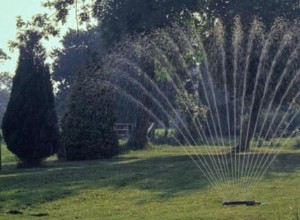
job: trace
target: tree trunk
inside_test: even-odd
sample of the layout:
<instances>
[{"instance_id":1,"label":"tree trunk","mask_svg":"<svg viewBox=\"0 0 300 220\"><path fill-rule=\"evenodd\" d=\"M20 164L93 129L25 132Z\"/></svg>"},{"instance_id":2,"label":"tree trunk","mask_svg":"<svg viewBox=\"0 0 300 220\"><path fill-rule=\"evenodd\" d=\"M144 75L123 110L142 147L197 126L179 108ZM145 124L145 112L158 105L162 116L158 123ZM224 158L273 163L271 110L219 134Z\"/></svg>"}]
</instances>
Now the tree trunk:
<instances>
[{"instance_id":1,"label":"tree trunk","mask_svg":"<svg viewBox=\"0 0 300 220\"><path fill-rule=\"evenodd\" d=\"M258 119L259 113L260 100L259 95L256 95L253 106L251 110L251 118L249 115L249 118L244 125L242 129L241 127L242 131L240 137L240 141L238 145L232 148L232 153L235 153L246 152L250 150L250 142L252 138L254 135L255 124L256 124ZM248 128L249 125L249 130Z\"/></svg>"},{"instance_id":2,"label":"tree trunk","mask_svg":"<svg viewBox=\"0 0 300 220\"><path fill-rule=\"evenodd\" d=\"M136 122L134 127L133 128L129 139L127 144L129 148L134 149L143 149L146 145L148 141L148 129L149 125L150 117L149 113L142 108L140 108L137 112ZM147 110L151 110L152 106L152 102L150 97L148 96L153 96L153 94L151 94L152 88L150 82L149 84L149 79L155 80L154 65L154 61L146 57L142 64L141 68L142 68L144 72L148 75L146 76L141 75L140 82L144 87L150 94L145 94L144 91L140 91L140 96L139 98L143 105Z\"/></svg>"},{"instance_id":3,"label":"tree trunk","mask_svg":"<svg viewBox=\"0 0 300 220\"><path fill-rule=\"evenodd\" d=\"M168 118L165 118L164 125L165 123L164 137L167 138L169 134L169 130L170 126Z\"/></svg>"},{"instance_id":4,"label":"tree trunk","mask_svg":"<svg viewBox=\"0 0 300 220\"><path fill-rule=\"evenodd\" d=\"M136 122L133 128L129 139L127 145L128 145L130 149L143 149L147 143L147 133L149 122L149 114L143 110L141 108L138 112Z\"/></svg>"}]
</instances>

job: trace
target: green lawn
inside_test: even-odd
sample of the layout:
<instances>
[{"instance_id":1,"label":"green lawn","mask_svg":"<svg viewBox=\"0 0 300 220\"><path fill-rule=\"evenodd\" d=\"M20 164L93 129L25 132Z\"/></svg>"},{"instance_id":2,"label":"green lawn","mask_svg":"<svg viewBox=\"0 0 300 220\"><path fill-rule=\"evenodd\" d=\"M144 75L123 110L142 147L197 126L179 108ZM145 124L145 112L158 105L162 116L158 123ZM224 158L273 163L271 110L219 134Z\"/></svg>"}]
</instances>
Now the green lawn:
<instances>
[{"instance_id":1,"label":"green lawn","mask_svg":"<svg viewBox=\"0 0 300 220\"><path fill-rule=\"evenodd\" d=\"M14 157L2 146L2 158L3 164L0 176L0 219L115 219L225 219L300 219L300 148L293 148L293 142L289 142L289 146L283 146L282 151L274 162L269 171L261 180L255 188L239 198L256 199L265 203L265 205L250 207L245 206L231 207L222 206L223 197L220 190L215 190L204 177L182 147L156 146L143 151L136 151L122 154L117 158L105 161L72 162L68 163L55 161L54 157L45 163L45 168L21 170L15 169ZM254 150L259 154L266 149L262 147ZM200 149L200 154L204 154Z\"/></svg>"},{"instance_id":2,"label":"green lawn","mask_svg":"<svg viewBox=\"0 0 300 220\"><path fill-rule=\"evenodd\" d=\"M11 153L10 152L7 148L6 145L5 146L2 142L1 150L2 158L2 162L3 164L12 163L16 163L17 161L17 157L15 156Z\"/></svg>"}]
</instances>

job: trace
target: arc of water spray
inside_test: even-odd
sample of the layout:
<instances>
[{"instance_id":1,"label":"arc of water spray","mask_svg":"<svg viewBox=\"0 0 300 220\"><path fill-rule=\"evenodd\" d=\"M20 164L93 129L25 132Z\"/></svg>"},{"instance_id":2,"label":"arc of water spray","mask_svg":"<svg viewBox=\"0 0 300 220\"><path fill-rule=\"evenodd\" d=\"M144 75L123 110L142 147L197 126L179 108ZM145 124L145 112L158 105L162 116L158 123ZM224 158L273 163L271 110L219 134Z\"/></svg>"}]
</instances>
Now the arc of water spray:
<instances>
[{"instance_id":1,"label":"arc of water spray","mask_svg":"<svg viewBox=\"0 0 300 220\"><path fill-rule=\"evenodd\" d=\"M119 86L109 83L111 82L106 82L106 86L107 84L108 88L112 88L122 96L129 98L130 100L139 106L154 118L159 124L164 125L164 123L150 110L141 102L130 94L121 89ZM212 177L214 176L206 175L210 173L207 169L206 172L202 168L198 163L197 161L189 151L185 148L184 149L188 155L192 160L195 164L205 176L208 180L213 186L217 186L217 181L213 178ZM175 137L174 136L175 141L179 144L180 143L178 139ZM186 140L187 141L188 141L187 137L182 133L182 134ZM203 164L201 165L205 168L207 167ZM177 126L177 130L178 128L180 132L182 132L181 129L180 130ZM199 159L199 158L196 159L201 162ZM198 156L197 153L196 156ZM164 109L163 107L162 110Z\"/></svg>"},{"instance_id":2,"label":"arc of water spray","mask_svg":"<svg viewBox=\"0 0 300 220\"><path fill-rule=\"evenodd\" d=\"M245 107L245 102L247 87L247 81L248 71L250 63L251 54L253 47L254 40L256 32L256 21L252 24L252 28L251 26L249 37L247 45L247 53L244 72L243 77L242 84L243 86L242 87L241 106L240 128L239 145L238 147L241 149L242 142L243 128L243 123L242 116L244 115ZM242 179L241 172L241 154L239 154L238 165L239 163L239 172L237 172L238 182L239 185L241 185L241 177Z\"/></svg>"},{"instance_id":3,"label":"arc of water spray","mask_svg":"<svg viewBox=\"0 0 300 220\"><path fill-rule=\"evenodd\" d=\"M267 37L264 41L260 56L255 78L255 83L251 101L250 114L247 127L246 139L246 143L253 138L254 133L255 135L255 130L257 126L257 120L259 116L263 101L262 99L259 100L259 104L258 108L259 108L257 115L255 119L254 131L251 136L250 138L249 134L250 128L250 124L252 119L252 115L255 103L255 100L260 98L257 97L259 80L261 79L262 75L262 71L264 61L267 57L269 50L270 47L273 42L274 38L273 40L274 34L278 31L275 27L269 33ZM248 172L247 171L249 163L250 154L244 156L242 168L242 171L246 170L244 171L246 172L242 172L242 176L246 176L244 182L241 187L244 188L247 181L247 176ZM247 156L247 160L245 165L245 160Z\"/></svg>"},{"instance_id":4,"label":"arc of water spray","mask_svg":"<svg viewBox=\"0 0 300 220\"><path fill-rule=\"evenodd\" d=\"M270 112L272 107L279 88L280 88L282 80L286 75L288 72L288 70L294 60L297 56L298 55L297 50L300 50L300 43L299 43L291 55L284 70L283 69L283 73L277 83L274 94L270 103L269 104L267 112ZM282 98L278 107L279 107L283 104L282 103L290 90L292 85L295 81L295 79L299 76L299 72L298 70L296 74L293 78L292 83L291 85L291 82L288 88L285 92L283 97ZM265 118L262 125L258 136L260 137L261 135L266 122L266 119L268 118ZM256 147L258 144L258 140L256 143ZM270 125L268 131L267 133L269 133ZM272 121L273 123L274 119L274 117ZM256 158L256 163L258 158ZM256 126L255 129L256 131ZM267 85L269 85L268 83Z\"/></svg>"},{"instance_id":5,"label":"arc of water spray","mask_svg":"<svg viewBox=\"0 0 300 220\"><path fill-rule=\"evenodd\" d=\"M206 169L206 167L202 162L202 161L199 157L194 150L194 148L192 148L194 152L195 156L196 154L198 159L202 164L204 168L205 167ZM179 130L186 140L187 141L189 142L187 138L186 138L184 134L179 127L176 128ZM158 100L153 99L153 97L150 97L152 100L156 102L156 104L160 105L160 103L156 101ZM214 176L213 173L207 170L205 171L212 176ZM132 78L135 82L136 83L138 83L141 87L143 86L139 84L136 80ZM164 108L161 106L160 107L162 111L163 110L164 112ZM156 86L156 85L152 80L152 84ZM201 169L201 172L204 172L206 176L207 176L205 172ZM145 89L146 88L143 88L144 92L147 92ZM216 184L212 184L216 187L218 185ZM185 126L185 130L187 130L189 132L187 128ZM206 157L203 157L206 162L207 163L206 159L204 158ZM167 114L167 112L165 112L163 113ZM210 166L207 164L209 166L210 170L211 170ZM146 94L149 96L149 94L147 93ZM176 111L175 114L178 114ZM192 160L195 162L195 159ZM198 167L199 167L198 163L197 166ZM179 143L178 139L177 142ZM168 101L167 98L166 101ZM174 107L171 108L174 109ZM180 123L185 123L183 122L182 122ZM145 76L147 75L146 73ZM190 133L189 134L191 137ZM186 148L185 150L187 151ZM189 154L191 155L190 152ZM201 156L203 156L202 154Z\"/></svg>"},{"instance_id":6,"label":"arc of water spray","mask_svg":"<svg viewBox=\"0 0 300 220\"><path fill-rule=\"evenodd\" d=\"M255 186L258 182L261 177L262 179L262 177L267 171L280 152L281 151L280 147L275 153L273 157L267 165L267 162L269 159L271 154L268 154L267 160L266 159L261 169L262 170L261 172L257 171L254 178L253 177L252 183L248 184L251 186L251 184L254 189L255 187ZM283 137L283 135L286 131L295 118L300 112L300 110L298 110L293 116L287 125L279 138L279 139ZM292 134L290 134L284 143L287 143L292 136ZM278 126L275 133L274 131L274 133L272 138L275 138L275 134L277 133L277 129L279 129L280 126ZM269 145L267 147L268 149L271 145L271 143L270 142ZM284 121L282 120L280 124ZM276 142L279 143L279 140ZM260 160L263 161L263 160L264 159ZM299 125L298 128L300 127Z\"/></svg>"},{"instance_id":7,"label":"arc of water spray","mask_svg":"<svg viewBox=\"0 0 300 220\"><path fill-rule=\"evenodd\" d=\"M220 39L219 39L221 51L222 59L222 75L224 83L225 96L226 110L227 123L228 129L229 139L229 143L232 143L231 136L231 128L229 110L228 90L227 81L226 61L225 45L224 38L225 40L224 28L223 30L223 25L221 24L222 29L221 30L222 34L218 35ZM233 163L232 157L230 157L231 163L231 168ZM230 177L231 176L227 177L230 178ZM232 167L231 169L233 170Z\"/></svg>"},{"instance_id":8,"label":"arc of water spray","mask_svg":"<svg viewBox=\"0 0 300 220\"><path fill-rule=\"evenodd\" d=\"M204 136L206 141L207 141L205 134ZM226 182L225 179L224 177L224 182ZM211 132L209 128L210 134ZM220 160L219 163L221 164ZM210 126L207 127L210 128ZM201 78L201 73L200 76ZM218 159L219 161L219 156ZM187 70L187 72L188 72L188 71ZM177 77L178 77L178 76L177 75ZM207 99L208 99L208 98L207 97ZM207 121L206 122L207 124Z\"/></svg>"},{"instance_id":9,"label":"arc of water spray","mask_svg":"<svg viewBox=\"0 0 300 220\"><path fill-rule=\"evenodd\" d=\"M279 148L275 153L275 154L268 164L265 164L266 166L256 178L254 182L251 184L252 188L255 188L259 181L265 174L269 169L272 164L277 157L278 155L281 151ZM291 135L289 135L286 139L284 143L284 145L288 143L292 137L292 133ZM295 114L295 116L298 115L300 112L300 111L297 111L297 114ZM281 139L284 136L280 136ZM300 126L297 127L299 130ZM277 145L279 142L280 141L277 141ZM291 120L290 122L292 122Z\"/></svg>"},{"instance_id":10,"label":"arc of water spray","mask_svg":"<svg viewBox=\"0 0 300 220\"><path fill-rule=\"evenodd\" d=\"M233 37L232 45L234 53L233 60L233 89L234 94L233 98L234 106L234 146L237 146L237 131L236 133L237 127L237 74L239 61L243 56L240 54L242 50L241 46L243 39L243 32L241 29L241 24L239 19L236 19L233 33ZM237 179L237 171L236 173L237 167L237 156L238 155L234 154L234 167L232 167L233 177L234 181L238 180Z\"/></svg>"},{"instance_id":11,"label":"arc of water spray","mask_svg":"<svg viewBox=\"0 0 300 220\"><path fill-rule=\"evenodd\" d=\"M300 43L299 43L294 51L291 56L291 59L289 59L287 64L283 72L283 73L278 81L279 82L276 86L274 93L275 94L277 94L278 91L281 85L281 83L284 78L288 72L288 68L292 65L292 63L297 56L299 56L297 52L299 50L300 52ZM271 110L271 106L272 107L275 100L275 95L272 98L271 102L270 103L267 111L269 112ZM266 118L265 117L262 127L264 126L266 122ZM260 130L260 132L259 137L261 134L262 130ZM298 72L297 75L299 74ZM287 93L286 91L285 94ZM295 77L294 78L295 80Z\"/></svg>"},{"instance_id":12,"label":"arc of water spray","mask_svg":"<svg viewBox=\"0 0 300 220\"><path fill-rule=\"evenodd\" d=\"M266 95L269 88L270 82L275 69L275 67L280 56L287 45L288 45L289 41L286 36L288 36L291 34L289 33L288 33L284 35L283 39L280 44L280 46L272 62L270 70L267 75L267 79L265 85L263 94L260 104L258 112L258 116L256 119L255 123L254 130L253 134L255 134L257 129L257 121L260 115L262 110L263 104L265 100ZM250 167L252 167L254 157L253 156L250 163ZM248 178L247 175L251 172L249 168L246 174L245 173L247 179ZM247 167L249 167L249 163L247 163ZM256 145L257 147L258 142L257 140ZM248 180L244 181L247 182L247 181Z\"/></svg>"},{"instance_id":13,"label":"arc of water spray","mask_svg":"<svg viewBox=\"0 0 300 220\"><path fill-rule=\"evenodd\" d=\"M249 188L251 187L253 188L254 183L258 182L258 179L263 176L266 171L267 171L269 167L275 159L280 151L280 149L275 153L273 157L270 161L268 165L267 166L267 161L270 159L271 155L271 153L268 153L267 155L268 150L266 149L270 149L271 145L271 143L269 143L268 147L267 145L263 156L262 158L261 158L257 167L258 167L254 173L253 171L253 178L249 180L248 184L247 184ZM285 128L281 135L277 138L282 138L285 132L290 125L298 114L300 113L299 109L297 112L295 112L292 118ZM281 122L278 126L272 137L272 139L275 138L275 135L283 122L285 118L283 118ZM290 139L292 135L291 133L287 139ZM287 141L286 139L285 144ZM276 142L279 143L279 141ZM266 168L263 167L265 167L266 165Z\"/></svg>"},{"instance_id":14,"label":"arc of water spray","mask_svg":"<svg viewBox=\"0 0 300 220\"><path fill-rule=\"evenodd\" d=\"M296 75L294 76L289 85L289 86L282 97L280 101L280 103L276 109L276 111L272 120L270 124L269 125L268 129L263 140L267 139L266 138L269 134L271 128L277 115L278 114L280 109L283 104L283 102L286 97L289 93L289 92L292 87L294 83L296 78L299 76L300 76L300 70L298 70ZM287 114L291 107L291 104L285 114L285 115ZM281 124L279 124L278 128L277 128L275 133L272 135L276 135L275 134L279 128ZM267 152L267 150L266 149L262 158L264 158L264 157ZM258 158L257 156L255 163L255 165L258 161ZM261 129L262 131L264 128L264 126L262 126ZM258 146L258 142L256 142L256 147ZM299 96L299 92L296 96L297 97ZM275 94L276 96L276 93Z\"/></svg>"},{"instance_id":15,"label":"arc of water spray","mask_svg":"<svg viewBox=\"0 0 300 220\"><path fill-rule=\"evenodd\" d=\"M212 98L215 100L215 95L214 90L212 84L211 77L210 79L209 88L212 89ZM213 126L216 134L218 133L222 133L220 131L218 132L216 128L216 124L214 120L214 117L211 115L212 120L213 122ZM206 100L209 100L209 98L208 98L205 85L203 85L204 91L206 98ZM200 79L202 84L204 84L204 80L203 79L202 74L200 74ZM217 111L217 115L218 113L218 109L215 101L214 102L215 108ZM227 166L227 172L229 175L228 163L226 163L225 166ZM227 158L224 159L224 155L222 153L221 157L223 158L223 161L227 160ZM209 108L212 109L210 101L208 101ZM208 126L208 131L209 129L210 135L212 133L210 129L210 126ZM206 61L206 67L208 67L208 63ZM224 149L224 144L222 144L221 145ZM224 139L222 138L223 143L224 143ZM221 127L219 122L219 128ZM214 142L214 138L212 141ZM200 46L202 43L201 41ZM203 60L207 61L206 59ZM190 46L189 46L190 48L192 47ZM208 76L210 76L209 73ZM220 119L220 117L217 118ZM221 120L217 121L220 122L220 121ZM218 142L220 141L218 140L217 140ZM182 36L185 37L187 36ZM189 40L188 42L190 43ZM205 68L208 69L210 68ZM206 57L205 55L204 57ZM211 114L211 110L210 113ZM227 179L226 177L225 179ZM220 143L219 144L220 146Z\"/></svg>"},{"instance_id":16,"label":"arc of water spray","mask_svg":"<svg viewBox=\"0 0 300 220\"><path fill-rule=\"evenodd\" d=\"M200 78L203 84L204 79L203 81L203 78L201 78L202 76L200 73ZM212 134L210 130L210 126L208 126L210 134ZM206 99L208 100L207 93L206 95ZM215 126L215 131L216 131L216 127ZM224 148L224 145L220 145L223 146ZM191 47L191 45L188 46ZM206 87L204 86L203 86L204 88ZM210 102L207 103L210 104ZM212 108L211 105L210 108ZM189 42L188 39L187 41ZM206 93L206 88L205 91ZM215 125L215 123L213 124ZM227 162L226 164L228 164ZM184 37L185 37L185 36L184 35ZM207 124L207 121L206 122ZM205 138L206 138L206 137L205 136ZM214 141L213 140L213 142L214 142ZM225 160L224 159L224 161L225 161ZM226 181L225 180L225 182L226 182Z\"/></svg>"},{"instance_id":17,"label":"arc of water spray","mask_svg":"<svg viewBox=\"0 0 300 220\"><path fill-rule=\"evenodd\" d=\"M215 96L214 91L211 85L213 84L209 84L211 89L212 89L213 93L214 97ZM211 116L213 121L214 126L216 123L214 122L214 118L215 117ZM233 191L234 189L234 183L232 183ZM206 89L205 85L201 85L205 88L205 92L206 90ZM225 161L226 160L227 162L227 158L225 156L225 160L224 160L224 157L223 160ZM203 78L201 78L201 82L203 81L204 82ZM206 66L208 66L208 64L207 64L208 62L206 62ZM211 108L213 107L209 106L210 109L213 109ZM210 99L208 99L206 95L206 99L208 100ZM214 103L216 107L216 102L214 102ZM219 122L219 128L221 127ZM209 100L208 102L208 104L210 104ZM228 165L228 162L225 163ZM222 146L224 147L224 143ZM210 76L209 73L208 76ZM218 109L217 106L216 109ZM219 116L218 119L220 118ZM216 127L215 130L216 132ZM201 75L199 76L201 77Z\"/></svg>"},{"instance_id":18,"label":"arc of water spray","mask_svg":"<svg viewBox=\"0 0 300 220\"><path fill-rule=\"evenodd\" d=\"M208 96L206 89L207 88L205 85L203 77L203 73L201 73L201 68L199 74L201 84L204 89L204 94L207 101L208 106L211 111L209 111L209 112L211 116L215 133L216 134L218 134L216 123L212 114L212 111L213 107L211 106L211 102ZM214 106L217 111L218 111L215 95L211 78L210 77L209 88L211 89L213 100L214 98ZM224 159L224 155L222 153L221 158L222 158L220 162L219 155L218 156L219 164L223 164L222 161L223 159L224 163L226 159L226 161L225 165L227 169L227 176L229 176L229 172L227 158ZM213 137L212 132L210 126L207 121L205 122L208 128L210 135ZM209 74L208 67L209 66L207 61L205 57L204 59L204 63L206 64L206 68L208 72L207 75L210 76ZM223 143L220 143L218 139L217 138L218 145L220 145L222 146L224 151L225 151L224 143L224 139L222 138ZM224 183L228 182L228 180L225 173L223 173L224 179L223 178ZM219 130L221 126L220 123L220 119L219 122ZM214 146L215 144L215 143L214 139L212 139ZM193 48L192 47L189 43L189 48ZM232 188L233 190L233 186L231 186Z\"/></svg>"},{"instance_id":19,"label":"arc of water spray","mask_svg":"<svg viewBox=\"0 0 300 220\"><path fill-rule=\"evenodd\" d=\"M183 127L176 127L190 146L183 148L212 185L217 188L220 185L223 195L225 195L225 190L231 173L234 181L230 185L233 191L236 183L243 189L249 188L257 183L258 179L265 173L270 164L267 163L271 155L267 156L268 160L264 162L267 150L264 153L262 159L258 161L259 157L250 159L250 154L243 157L243 161L241 161L241 154L234 156L234 166L233 163L233 157L230 157L231 163L231 170L230 172L227 157L223 154L218 154L217 148L214 148L217 154L213 158L213 153L209 147L205 148L209 156L211 163L202 154L198 155L196 151L200 152L199 148L192 146L190 141L196 144L193 136L172 104L154 81L135 63L126 58L126 53L113 62L126 63L135 68L140 69L136 71L142 74L152 86L165 103L164 105L147 90L141 83L131 76L126 77L132 83L139 87L163 112L169 118L168 112L166 111L165 107L171 108L171 110L178 118ZM290 32L285 34L272 62L264 89L263 96L259 104L258 116L255 120L254 131L250 138L250 122L253 116L252 114L258 89L258 84L264 67L264 63L267 58L269 49L273 41L273 32L269 33L267 38L263 42L262 52L259 58L259 63L255 77L255 82L251 102L250 115L246 130L243 129L244 125L242 117L246 112L246 96L249 85L247 81L249 66L251 61L254 45L254 41L263 35L256 29L262 26L255 20L251 27L246 44L245 57L238 57L242 52L243 32L237 24L233 33L234 37L232 43L234 56L233 61L234 129L236 131L238 123L240 124L240 149L242 142L242 135L246 135L246 142L256 134L258 119L262 111L265 100L277 62L285 48L290 45L288 38ZM212 71L203 42L198 43L203 47L204 59L201 61L205 68L204 70L199 67L197 73L204 90L204 95L208 105L212 123L205 122L212 139L213 144L221 145L224 152L226 151L220 116L216 95L212 78ZM230 121L227 80L225 44L222 37L223 35L222 28L217 30L221 33L217 33L214 48L221 54L218 58L221 67L224 84L222 88L225 92L227 125L229 133L229 138L231 143L231 126ZM163 36L179 56L181 67L191 77L186 60L182 56L180 47L183 42L190 52L195 53L190 39L188 39L184 32L180 31L178 37L180 41L178 45L173 38L168 32L164 31ZM148 56L153 56L147 49L153 47L157 53L154 57L155 61L161 62L157 57L163 58L163 65L172 66L171 62L165 53L168 53L149 38L143 40L150 40L145 48L142 46L141 50ZM270 112L276 95L280 88L280 83L288 72L294 61L297 57L300 49L299 43L289 59L277 84L275 90L275 94L269 104L267 112ZM169 80L177 93L184 91L183 85L174 81L181 82L180 77L176 71ZM209 144L206 133L201 131L200 124L193 121L196 131L203 142ZM238 97L237 90L237 75L239 67L243 62L243 75L242 73L240 84L242 96ZM267 134L269 134L271 125L273 124L276 116L289 90L287 89L278 106L274 117L268 129ZM140 106L150 114L163 125L159 118L146 106L140 102ZM240 101L241 110L239 123L237 117L237 109L238 101ZM264 165L259 169L251 169L253 162ZM266 121L266 117L259 132L259 136L261 135ZM234 132L234 143L237 147L237 132ZM205 85L204 73L208 78L209 84ZM195 153L196 158L194 158L188 149ZM213 137L213 132L222 138ZM216 117L211 113L215 109ZM113 71L121 67L117 65ZM181 145L178 139L175 137L177 143ZM278 127L272 138L277 133ZM192 112L186 112L191 116ZM290 82L289 88L293 86ZM209 99L209 92L212 94ZM218 160L219 168L217 164L216 159ZM191 100L187 100L191 105ZM196 41L199 40L196 36Z\"/></svg>"},{"instance_id":20,"label":"arc of water spray","mask_svg":"<svg viewBox=\"0 0 300 220\"><path fill-rule=\"evenodd\" d=\"M203 140L208 144L208 142L205 135L203 137L202 135L198 128L198 127L195 123L195 126L197 130L198 134L202 139ZM226 180L225 182L225 176L223 172L222 171L223 175L220 176L219 169L215 168L215 171L216 169L218 176L219 174L219 179L222 180L222 178L225 184ZM180 88L178 88L176 83L174 82L172 78L171 77L171 81L175 89L179 94L180 92ZM212 162L213 162L213 166L215 166L215 162L212 158L212 152L206 148L205 148L207 151ZM179 77L176 72L175 75L174 75L178 82L179 81L180 81ZM168 40L175 44L172 40L172 39L168 37ZM222 164L218 157L219 164ZM190 72L186 69L184 70L188 73ZM183 84L180 84L182 88L181 89L184 89L182 85ZM159 52L164 52L159 50L161 49L158 48ZM172 45L173 47L177 47L176 45ZM189 113L191 117L191 113L189 111ZM184 62L184 59L181 60ZM162 54L164 53L160 53L158 54ZM180 56L182 55L180 54L179 54ZM187 66L186 64L185 67ZM155 46L155 43L154 44ZM179 49L178 50L179 52Z\"/></svg>"},{"instance_id":21,"label":"arc of water spray","mask_svg":"<svg viewBox=\"0 0 300 220\"><path fill-rule=\"evenodd\" d=\"M278 130L281 126L281 125L284 121L288 114L291 108L293 103L300 97L300 91L299 91L289 106L288 110L285 113L283 117L272 136L272 140L273 139L278 131ZM274 119L278 113L279 110L281 106L283 101L288 93L286 92L284 96L281 100L280 104L277 108L275 115L271 123L270 123L268 131L266 135L268 135L269 130L272 126L274 122ZM258 166L259 168L261 164L264 159L265 156L267 152L267 149L266 149L261 160L260 161ZM294 116L288 125L287 127L286 125L285 131L289 126L292 122L295 116L296 115L300 112L298 110L294 115ZM281 136L285 133L283 131ZM266 157L269 158L270 154ZM300 72L299 70L298 73ZM291 88L291 83L290 86ZM270 147L270 144L269 145Z\"/></svg>"},{"instance_id":22,"label":"arc of water spray","mask_svg":"<svg viewBox=\"0 0 300 220\"><path fill-rule=\"evenodd\" d=\"M252 95L251 105L250 110L250 115L248 120L246 134L245 139L245 143L246 145L251 137L249 137L250 124L251 122L253 109L254 107L258 85L258 81L259 81L262 62L266 55L267 49L270 45L270 40L271 36L269 35L267 39L263 39L263 41L261 44L263 45L262 50L262 52L260 56L259 61L258 69L256 73L255 80L254 91ZM245 165L245 161L247 156L247 162L248 164L249 156L245 155L243 158L242 166L241 171L240 187L243 189L243 182L242 178L244 178L245 172L244 174ZM244 132L244 126L242 126L242 132ZM247 91L247 85L246 83L245 92ZM247 78L247 75L246 77L244 80L245 80Z\"/></svg>"}]
</instances>

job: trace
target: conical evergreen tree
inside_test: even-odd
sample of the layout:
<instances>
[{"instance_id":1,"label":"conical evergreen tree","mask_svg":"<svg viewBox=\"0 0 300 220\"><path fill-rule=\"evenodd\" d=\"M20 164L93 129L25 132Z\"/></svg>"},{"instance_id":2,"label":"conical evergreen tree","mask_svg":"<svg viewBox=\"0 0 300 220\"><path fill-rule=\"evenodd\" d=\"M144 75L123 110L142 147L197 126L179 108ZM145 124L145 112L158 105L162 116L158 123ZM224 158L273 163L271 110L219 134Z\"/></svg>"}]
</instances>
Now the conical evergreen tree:
<instances>
[{"instance_id":1,"label":"conical evergreen tree","mask_svg":"<svg viewBox=\"0 0 300 220\"><path fill-rule=\"evenodd\" d=\"M29 167L39 166L44 158L56 153L59 146L59 136L56 113L55 111L53 89L50 77L49 68L45 63L45 50L39 43L41 36L37 33L33 31L27 31L24 37L24 42L20 47L20 52L17 70L13 80L13 84L10 99L3 119L2 126L3 134L9 150L15 154L21 161L21 165Z\"/></svg>"},{"instance_id":2,"label":"conical evergreen tree","mask_svg":"<svg viewBox=\"0 0 300 220\"><path fill-rule=\"evenodd\" d=\"M63 148L62 146L58 156L62 159L71 160L79 160L100 159L109 158L117 155L119 151L118 146L118 141L117 136L114 130L114 125L116 121L115 105L112 99L112 92L101 84L101 78L98 83L96 77L92 75L97 71L93 70L89 70L84 72L78 72L69 98L69 102L61 123Z\"/></svg>"}]
</instances>

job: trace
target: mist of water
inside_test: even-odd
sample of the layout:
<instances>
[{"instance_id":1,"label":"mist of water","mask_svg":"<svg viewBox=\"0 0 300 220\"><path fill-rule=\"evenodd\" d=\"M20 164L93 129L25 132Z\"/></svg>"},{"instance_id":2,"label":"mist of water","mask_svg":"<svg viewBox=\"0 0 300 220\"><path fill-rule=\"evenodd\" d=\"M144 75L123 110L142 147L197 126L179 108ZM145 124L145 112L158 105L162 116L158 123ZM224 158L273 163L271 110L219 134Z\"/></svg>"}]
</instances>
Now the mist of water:
<instances>
[{"instance_id":1,"label":"mist of water","mask_svg":"<svg viewBox=\"0 0 300 220\"><path fill-rule=\"evenodd\" d=\"M217 23L214 30L207 36L203 37L201 30L175 25L169 28L157 30L126 39L116 46L103 62L103 66L97 74L103 74L104 70L110 75L109 80L102 83L114 90L116 94L137 109L142 109L150 115L152 121L162 128L167 128L166 119L178 133L172 137L178 146L183 147L192 160L211 184L224 198L233 197L240 197L254 189L258 181L266 172L278 154L286 146L274 147L281 137L287 142L294 135L293 131L299 129L300 57L300 39L298 35L300 28L298 23L289 23L281 19L276 20L270 30L266 30L260 22L255 19L248 29L242 26L237 18L235 24L230 33L221 23ZM243 149L246 142L251 144L250 149Z\"/></svg>"}]
</instances>

